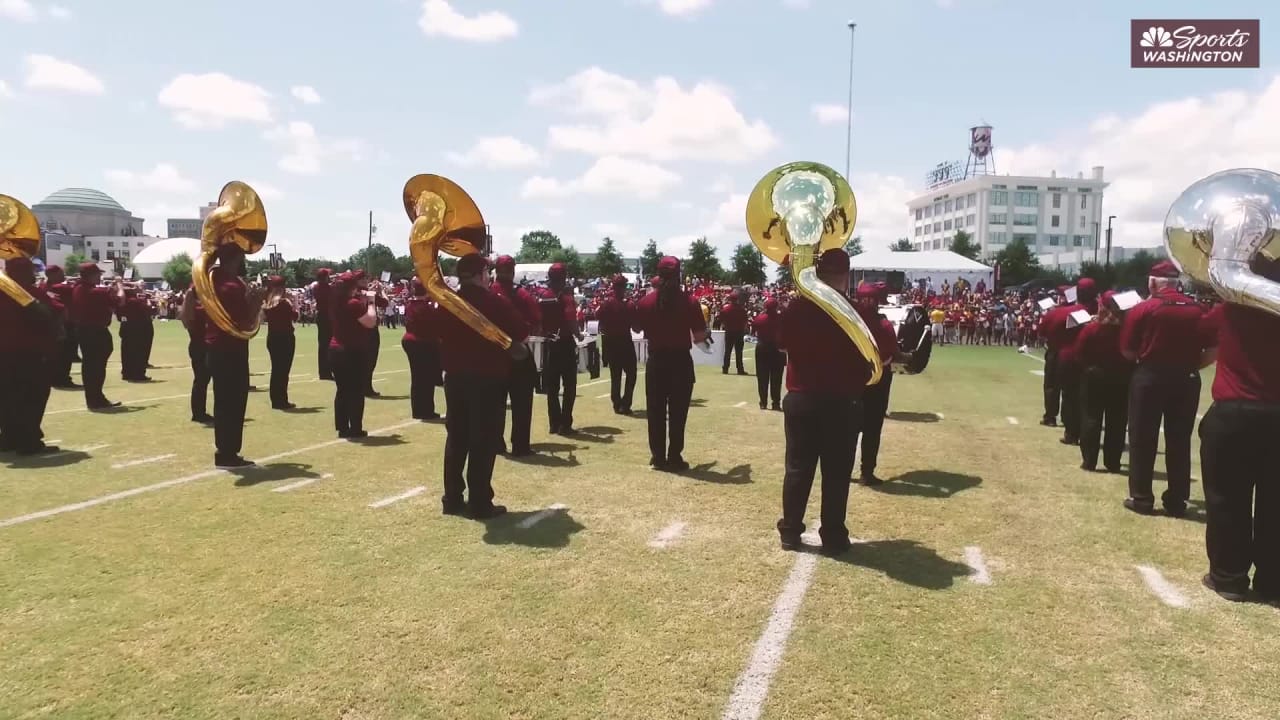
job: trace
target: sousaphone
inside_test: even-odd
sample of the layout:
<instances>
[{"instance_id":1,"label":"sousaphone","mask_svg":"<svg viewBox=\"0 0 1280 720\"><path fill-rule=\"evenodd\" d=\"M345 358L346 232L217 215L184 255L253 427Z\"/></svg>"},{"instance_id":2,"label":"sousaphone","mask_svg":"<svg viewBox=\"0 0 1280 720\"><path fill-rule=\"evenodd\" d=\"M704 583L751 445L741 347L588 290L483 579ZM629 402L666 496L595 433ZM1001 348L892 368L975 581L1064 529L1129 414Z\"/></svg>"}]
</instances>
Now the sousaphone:
<instances>
[{"instance_id":1,"label":"sousaphone","mask_svg":"<svg viewBox=\"0 0 1280 720\"><path fill-rule=\"evenodd\" d=\"M247 255L256 254L264 246L268 230L267 217L259 195L248 184L233 180L223 188L219 196L218 207L207 216L202 227L200 256L193 262L192 277L195 290L211 322L228 335L248 341L258 333L261 317L251 318L243 328L232 319L217 297L211 275L213 262L219 247L230 244L236 245Z\"/></svg>"},{"instance_id":2,"label":"sousaphone","mask_svg":"<svg viewBox=\"0 0 1280 720\"><path fill-rule=\"evenodd\" d=\"M0 195L0 260L9 260L19 258L31 259L39 252L41 240L39 222L30 209L23 203L7 195ZM4 271L0 269L0 291L12 299L21 307L26 307L34 303L34 297L8 276Z\"/></svg>"}]
</instances>

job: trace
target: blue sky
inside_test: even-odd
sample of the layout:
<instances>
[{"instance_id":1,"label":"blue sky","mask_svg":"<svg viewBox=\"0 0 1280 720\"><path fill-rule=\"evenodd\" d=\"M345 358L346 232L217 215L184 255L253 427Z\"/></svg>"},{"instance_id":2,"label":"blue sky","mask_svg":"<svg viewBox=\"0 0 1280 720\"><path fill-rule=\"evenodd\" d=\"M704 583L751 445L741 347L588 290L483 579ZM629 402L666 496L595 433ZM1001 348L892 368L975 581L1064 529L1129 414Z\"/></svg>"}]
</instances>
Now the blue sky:
<instances>
[{"instance_id":1,"label":"blue sky","mask_svg":"<svg viewBox=\"0 0 1280 720\"><path fill-rule=\"evenodd\" d=\"M162 235L167 216L190 216L230 178L256 183L266 199L274 240L288 256L344 256L364 245L367 211L374 211L379 241L404 252L408 225L398 200L405 179L421 171L449 175L473 193L494 229L499 250L512 251L525 229L547 228L587 252L606 234L633 253L650 237L677 253L695 236L707 234L726 252L743 237L742 199L763 172L787 160L814 159L844 170L848 20L857 21L852 179L860 210L857 230L874 246L907 234L904 203L936 162L964 158L968 127L983 120L993 125L997 171L1074 173L1099 163L1109 168L1108 214L1118 214L1117 240L1126 244L1156 244L1163 211L1182 188L1204 174L1239 164L1280 169L1280 144L1273 127L1280 99L1265 2L1143 2L1143 16L1262 18L1262 70L1136 70L1128 68L1130 3L1084 0L1067 4L986 0L847 2L828 0L371 0L347 3L223 0L214 5L179 0L0 0L0 132L7 142L1 190L33 204L61 186L99 187L148 220L146 231Z\"/></svg>"}]
</instances>

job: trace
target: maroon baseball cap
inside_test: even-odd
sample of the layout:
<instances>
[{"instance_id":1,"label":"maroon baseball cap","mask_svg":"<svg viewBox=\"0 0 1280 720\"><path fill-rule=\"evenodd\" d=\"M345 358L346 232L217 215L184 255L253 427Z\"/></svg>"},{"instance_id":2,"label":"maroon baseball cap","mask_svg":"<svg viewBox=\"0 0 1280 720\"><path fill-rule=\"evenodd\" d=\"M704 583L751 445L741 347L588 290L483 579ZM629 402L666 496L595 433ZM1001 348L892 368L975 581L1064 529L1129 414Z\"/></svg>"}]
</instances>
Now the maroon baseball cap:
<instances>
[{"instance_id":1,"label":"maroon baseball cap","mask_svg":"<svg viewBox=\"0 0 1280 720\"><path fill-rule=\"evenodd\" d=\"M489 261L482 255L478 253L473 253L460 258L457 264L456 273L457 277L469 276L473 276L486 270L489 265Z\"/></svg>"},{"instance_id":2,"label":"maroon baseball cap","mask_svg":"<svg viewBox=\"0 0 1280 720\"><path fill-rule=\"evenodd\" d=\"M623 275L619 274L614 276L612 280L612 285L615 287L625 287L628 283L627 279Z\"/></svg>"},{"instance_id":3,"label":"maroon baseball cap","mask_svg":"<svg viewBox=\"0 0 1280 720\"><path fill-rule=\"evenodd\" d=\"M548 279L564 279L566 275L566 266L562 263L553 263L548 270Z\"/></svg>"},{"instance_id":4,"label":"maroon baseball cap","mask_svg":"<svg viewBox=\"0 0 1280 720\"><path fill-rule=\"evenodd\" d=\"M497 258L495 262L495 267L499 270L509 269L514 270L516 266L516 262L514 258L508 255L502 255Z\"/></svg>"},{"instance_id":5,"label":"maroon baseball cap","mask_svg":"<svg viewBox=\"0 0 1280 720\"><path fill-rule=\"evenodd\" d=\"M1180 273L1176 265L1172 262L1168 260L1164 260L1159 262L1153 266L1149 274L1151 277L1175 279L1179 277Z\"/></svg>"},{"instance_id":6,"label":"maroon baseball cap","mask_svg":"<svg viewBox=\"0 0 1280 720\"><path fill-rule=\"evenodd\" d=\"M879 300L881 293L880 289L875 284L869 283L862 283L856 290L855 294L858 299Z\"/></svg>"},{"instance_id":7,"label":"maroon baseball cap","mask_svg":"<svg viewBox=\"0 0 1280 720\"><path fill-rule=\"evenodd\" d=\"M79 270L80 274L101 274L101 268L94 262L84 262L79 265Z\"/></svg>"},{"instance_id":8,"label":"maroon baseball cap","mask_svg":"<svg viewBox=\"0 0 1280 720\"><path fill-rule=\"evenodd\" d=\"M837 248L833 248L822 253L816 264L818 273L823 274L848 273L850 266L850 259L847 253L843 249Z\"/></svg>"},{"instance_id":9,"label":"maroon baseball cap","mask_svg":"<svg viewBox=\"0 0 1280 720\"><path fill-rule=\"evenodd\" d=\"M281 288L285 287L285 281L283 277L276 275L272 275L267 278L267 286L273 288Z\"/></svg>"},{"instance_id":10,"label":"maroon baseball cap","mask_svg":"<svg viewBox=\"0 0 1280 720\"><path fill-rule=\"evenodd\" d=\"M332 274L332 270L329 268L321 268L316 271L316 278L329 278Z\"/></svg>"},{"instance_id":11,"label":"maroon baseball cap","mask_svg":"<svg viewBox=\"0 0 1280 720\"><path fill-rule=\"evenodd\" d=\"M661 258L657 266L659 276L674 274L679 272L681 265L679 259L671 256L666 256Z\"/></svg>"}]
</instances>

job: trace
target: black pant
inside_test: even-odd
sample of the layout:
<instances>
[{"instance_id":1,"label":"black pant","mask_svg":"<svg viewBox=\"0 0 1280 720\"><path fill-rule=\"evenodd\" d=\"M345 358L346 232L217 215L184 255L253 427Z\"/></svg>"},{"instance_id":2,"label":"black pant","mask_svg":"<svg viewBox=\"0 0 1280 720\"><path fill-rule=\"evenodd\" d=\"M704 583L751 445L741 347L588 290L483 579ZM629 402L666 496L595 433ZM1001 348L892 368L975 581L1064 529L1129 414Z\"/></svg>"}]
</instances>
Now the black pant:
<instances>
[{"instance_id":1,"label":"black pant","mask_svg":"<svg viewBox=\"0 0 1280 720\"><path fill-rule=\"evenodd\" d=\"M1133 373L1129 399L1129 443L1130 453L1129 494L1139 505L1154 505L1152 483L1161 423L1163 418L1168 486L1161 499L1165 507L1174 510L1183 510L1190 495L1191 436L1195 426L1201 383L1199 373L1141 365Z\"/></svg>"},{"instance_id":2,"label":"black pant","mask_svg":"<svg viewBox=\"0 0 1280 720\"><path fill-rule=\"evenodd\" d=\"M873 476L877 464L882 432L889 403L893 373L886 368L880 382L866 388L862 403L861 421L852 433L852 445L856 452L861 434L861 477Z\"/></svg>"},{"instance_id":3,"label":"black pant","mask_svg":"<svg viewBox=\"0 0 1280 720\"><path fill-rule=\"evenodd\" d=\"M805 530L804 517L816 472L821 469L821 526L819 532L824 545L838 545L848 540L848 531L845 524L850 476L854 460L854 445L848 440L857 430L863 413L860 400L849 396L790 392L783 401L786 444L785 469L783 484L783 515L776 525L780 534L787 539L797 539Z\"/></svg>"},{"instance_id":4,"label":"black pant","mask_svg":"<svg viewBox=\"0 0 1280 720\"><path fill-rule=\"evenodd\" d=\"M106 375L107 363L114 350L113 340L109 329L105 327L80 327L79 333L82 362L81 368L85 399L88 407L100 407L108 403L103 391Z\"/></svg>"},{"instance_id":5,"label":"black pant","mask_svg":"<svg viewBox=\"0 0 1280 720\"><path fill-rule=\"evenodd\" d=\"M1060 408L1061 391L1059 373L1058 350L1053 348L1046 349L1043 386L1044 400L1044 421L1056 423Z\"/></svg>"},{"instance_id":6,"label":"black pant","mask_svg":"<svg viewBox=\"0 0 1280 720\"><path fill-rule=\"evenodd\" d=\"M726 330L724 337L725 343L723 361L723 372L727 373L730 367L731 353L736 353L736 368L739 373L744 373L743 354L744 349L745 333L742 331L732 331Z\"/></svg>"},{"instance_id":7,"label":"black pant","mask_svg":"<svg viewBox=\"0 0 1280 720\"><path fill-rule=\"evenodd\" d=\"M152 323L148 321L126 321L121 323L118 330L121 341L121 366L123 379L136 381L145 378L154 339L154 327Z\"/></svg>"},{"instance_id":8,"label":"black pant","mask_svg":"<svg viewBox=\"0 0 1280 720\"><path fill-rule=\"evenodd\" d=\"M1080 445L1083 465L1089 468L1096 468L1101 449L1104 466L1110 470L1117 470L1120 466L1125 445L1128 415L1130 371L1108 371L1096 366L1084 370L1080 387L1081 408L1080 431Z\"/></svg>"},{"instance_id":9,"label":"black pant","mask_svg":"<svg viewBox=\"0 0 1280 720\"><path fill-rule=\"evenodd\" d=\"M604 362L609 367L610 379L610 394L614 410L620 412L630 412L633 404L634 390L637 379L637 359L634 343L628 332L624 337L613 339L605 337L603 345Z\"/></svg>"},{"instance_id":10,"label":"black pant","mask_svg":"<svg viewBox=\"0 0 1280 720\"><path fill-rule=\"evenodd\" d=\"M279 409L289 405L288 392L288 385L296 348L296 338L293 332L285 333L269 333L266 344L271 360L270 391L270 399L273 408Z\"/></svg>"},{"instance_id":11,"label":"black pant","mask_svg":"<svg viewBox=\"0 0 1280 720\"><path fill-rule=\"evenodd\" d=\"M330 347L329 351L330 357L330 365L335 381L335 397L334 402L335 430L342 436L363 431L363 415L365 404L365 387L367 363L365 356L367 349Z\"/></svg>"},{"instance_id":12,"label":"black pant","mask_svg":"<svg viewBox=\"0 0 1280 720\"><path fill-rule=\"evenodd\" d=\"M783 353L772 343L761 342L756 345L755 356L756 373L758 381L759 404L762 408L766 406L767 400L771 399L773 407L779 408L781 400L781 388L786 361Z\"/></svg>"},{"instance_id":13,"label":"black pant","mask_svg":"<svg viewBox=\"0 0 1280 720\"><path fill-rule=\"evenodd\" d=\"M193 374L190 402L192 419L199 419L207 416L207 391L211 379L207 356L207 349L202 338L189 339L188 352Z\"/></svg>"},{"instance_id":14,"label":"black pant","mask_svg":"<svg viewBox=\"0 0 1280 720\"><path fill-rule=\"evenodd\" d=\"M378 325L365 331L369 333L367 346L364 350L364 358L363 393L372 397L376 392L373 386L373 377L380 352L380 331Z\"/></svg>"},{"instance_id":15,"label":"black pant","mask_svg":"<svg viewBox=\"0 0 1280 720\"><path fill-rule=\"evenodd\" d=\"M1078 442L1080 437L1081 383L1081 367L1075 363L1064 363L1059 360L1058 369L1058 377L1061 394L1061 416L1064 429L1064 439L1070 442Z\"/></svg>"},{"instance_id":16,"label":"black pant","mask_svg":"<svg viewBox=\"0 0 1280 720\"><path fill-rule=\"evenodd\" d=\"M695 381L695 376L692 358L688 350L651 350L646 367L646 412L651 458L660 461L666 460L681 461L685 442L685 429Z\"/></svg>"},{"instance_id":17,"label":"black pant","mask_svg":"<svg viewBox=\"0 0 1280 720\"><path fill-rule=\"evenodd\" d=\"M439 349L435 343L419 340L412 340L405 338L401 344L409 363L411 387L410 391L411 407L411 417L420 420L430 419L436 416L435 403L435 389L442 384Z\"/></svg>"},{"instance_id":18,"label":"black pant","mask_svg":"<svg viewBox=\"0 0 1280 720\"><path fill-rule=\"evenodd\" d=\"M242 448L244 425L249 389L249 349L247 341L237 341L234 346L224 348L209 347L207 351L208 366L212 380L214 401L215 461L240 457Z\"/></svg>"},{"instance_id":19,"label":"black pant","mask_svg":"<svg viewBox=\"0 0 1280 720\"><path fill-rule=\"evenodd\" d=\"M1200 424L1202 470L1207 514L1206 544L1212 578L1219 588L1241 590L1248 587L1250 566L1256 567L1253 584L1256 591L1269 599L1280 599L1280 442L1280 406L1244 401L1214 402Z\"/></svg>"},{"instance_id":20,"label":"black pant","mask_svg":"<svg viewBox=\"0 0 1280 720\"><path fill-rule=\"evenodd\" d=\"M511 376L506 387L506 396L509 397L511 420L510 448L513 453L522 454L530 451L530 440L534 392L538 373L534 359L530 353L523 361L514 363ZM502 429L499 434L500 448L502 434L506 431ZM503 417L505 423L505 411Z\"/></svg>"},{"instance_id":21,"label":"black pant","mask_svg":"<svg viewBox=\"0 0 1280 720\"><path fill-rule=\"evenodd\" d=\"M79 343L76 326L67 321L64 325L65 335L59 346L58 350L50 360L53 364L52 378L55 386L69 386L73 384L71 376L71 367L79 352Z\"/></svg>"},{"instance_id":22,"label":"black pant","mask_svg":"<svg viewBox=\"0 0 1280 720\"><path fill-rule=\"evenodd\" d=\"M0 353L0 434L6 446L20 452L35 450L43 446L41 425L51 388L51 358L37 350L15 350Z\"/></svg>"},{"instance_id":23,"label":"black pant","mask_svg":"<svg viewBox=\"0 0 1280 720\"><path fill-rule=\"evenodd\" d=\"M446 437L444 463L444 492L442 502L446 510L458 510L464 505L463 493L470 490L466 503L474 513L488 510L493 504L492 477L497 450L501 440L503 419L505 415L503 401L505 382L496 379L450 372L445 380L445 395L449 410L446 422Z\"/></svg>"},{"instance_id":24,"label":"black pant","mask_svg":"<svg viewBox=\"0 0 1280 720\"><path fill-rule=\"evenodd\" d=\"M321 380L333 380L330 360L329 348L332 337L331 327L328 319L324 317L324 312L319 312L316 320L317 334L317 345L318 375Z\"/></svg>"},{"instance_id":25,"label":"black pant","mask_svg":"<svg viewBox=\"0 0 1280 720\"><path fill-rule=\"evenodd\" d=\"M560 341L549 346L542 374L543 385L547 398L548 415L551 433L555 434L573 429L573 413L576 397L578 355L576 343ZM563 384L563 402L560 395L560 389Z\"/></svg>"}]
</instances>

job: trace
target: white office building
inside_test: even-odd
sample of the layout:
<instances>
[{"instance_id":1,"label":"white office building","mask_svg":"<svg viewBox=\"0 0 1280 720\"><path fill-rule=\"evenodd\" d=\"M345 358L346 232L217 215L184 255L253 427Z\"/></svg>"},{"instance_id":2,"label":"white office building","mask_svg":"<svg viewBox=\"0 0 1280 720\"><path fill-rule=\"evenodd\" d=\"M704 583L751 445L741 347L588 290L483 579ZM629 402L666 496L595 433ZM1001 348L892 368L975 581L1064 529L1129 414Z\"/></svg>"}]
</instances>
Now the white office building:
<instances>
[{"instance_id":1,"label":"white office building","mask_svg":"<svg viewBox=\"0 0 1280 720\"><path fill-rule=\"evenodd\" d=\"M957 230L965 230L982 249L981 258L990 258L1015 240L1023 240L1035 255L1051 255L1093 249L1098 241L1104 243L1106 220L1102 208L1105 183L1102 166L1096 166L1087 179L1082 172L1074 178L1057 177L1056 172L1047 177L1032 177L1001 175L974 175L962 180L934 187L908 203L909 239L917 250L947 250Z\"/></svg>"}]
</instances>

